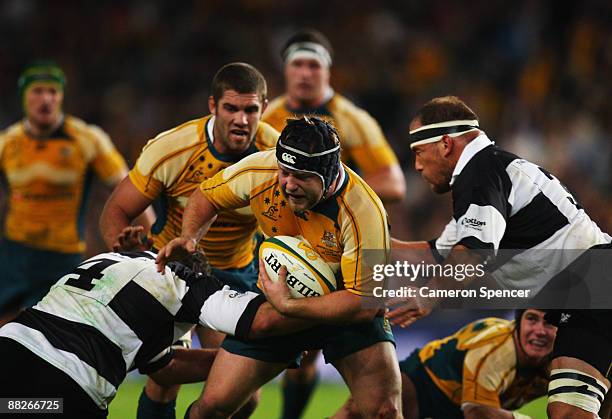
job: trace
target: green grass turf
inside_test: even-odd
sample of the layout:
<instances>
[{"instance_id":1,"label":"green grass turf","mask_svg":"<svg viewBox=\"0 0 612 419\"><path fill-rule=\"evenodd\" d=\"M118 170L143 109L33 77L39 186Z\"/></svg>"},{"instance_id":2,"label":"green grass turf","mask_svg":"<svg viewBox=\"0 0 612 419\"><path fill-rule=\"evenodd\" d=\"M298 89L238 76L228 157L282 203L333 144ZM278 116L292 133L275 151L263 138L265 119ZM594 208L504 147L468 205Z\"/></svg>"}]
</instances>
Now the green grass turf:
<instances>
[{"instance_id":1,"label":"green grass turf","mask_svg":"<svg viewBox=\"0 0 612 419\"><path fill-rule=\"evenodd\" d=\"M348 391L346 386L339 384L321 383L317 388L304 416L303 419L320 419L330 416L341 406L348 396ZM127 419L135 417L137 403L145 381L139 380L126 380L120 387L116 397L110 407L109 419ZM263 388L260 404L252 418L257 419L275 419L280 417L281 391L278 384L272 382ZM192 384L182 386L177 402L177 419L182 419L187 406L201 394L202 384ZM521 412L529 415L535 419L545 419L546 400L542 397L521 408Z\"/></svg>"}]
</instances>

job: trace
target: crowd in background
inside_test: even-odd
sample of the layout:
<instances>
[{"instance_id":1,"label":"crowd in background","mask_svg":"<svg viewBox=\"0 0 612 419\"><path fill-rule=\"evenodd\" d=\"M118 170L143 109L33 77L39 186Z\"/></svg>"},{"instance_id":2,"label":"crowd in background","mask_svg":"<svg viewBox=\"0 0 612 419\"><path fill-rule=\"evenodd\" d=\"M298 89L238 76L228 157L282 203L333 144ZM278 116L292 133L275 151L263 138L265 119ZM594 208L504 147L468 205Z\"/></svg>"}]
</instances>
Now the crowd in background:
<instances>
[{"instance_id":1,"label":"crowd in background","mask_svg":"<svg viewBox=\"0 0 612 419\"><path fill-rule=\"evenodd\" d=\"M447 0L417 1L347 2L247 0L227 2L219 0L184 2L81 2L30 0L7 0L0 3L0 87L0 125L4 128L22 116L15 83L23 66L36 59L54 59L67 73L65 110L105 129L131 165L145 142L154 135L184 121L209 113L206 105L211 77L220 66L233 60L253 63L267 78L270 98L282 94L284 86L279 48L291 33L304 25L325 32L335 48L331 85L376 116L403 165L409 185L405 201L390 208L393 235L403 239L428 239L437 236L450 217L450 196L434 196L413 168L413 159L407 144L408 125L415 110L432 97L449 94L460 96L479 114L482 128L501 146L545 167L559 177L604 230L612 232L612 147L609 134L612 130L612 26L608 25L612 7L607 1L584 1L561 5L551 1L522 0L510 3L500 0L478 0L467 3ZM97 190L89 216L89 253L104 249L97 236L97 218L106 196Z\"/></svg>"}]
</instances>

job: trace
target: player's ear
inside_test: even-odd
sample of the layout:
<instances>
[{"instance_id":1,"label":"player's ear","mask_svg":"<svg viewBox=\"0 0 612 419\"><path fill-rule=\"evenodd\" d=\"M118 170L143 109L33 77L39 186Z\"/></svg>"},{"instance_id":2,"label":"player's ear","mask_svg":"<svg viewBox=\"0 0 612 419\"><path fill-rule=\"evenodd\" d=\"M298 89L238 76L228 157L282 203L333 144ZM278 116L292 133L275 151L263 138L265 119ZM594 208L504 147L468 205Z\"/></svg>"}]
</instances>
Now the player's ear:
<instances>
[{"instance_id":1,"label":"player's ear","mask_svg":"<svg viewBox=\"0 0 612 419\"><path fill-rule=\"evenodd\" d=\"M209 112L214 115L216 115L216 103L214 98L211 94L208 99Z\"/></svg>"},{"instance_id":2,"label":"player's ear","mask_svg":"<svg viewBox=\"0 0 612 419\"><path fill-rule=\"evenodd\" d=\"M454 140L453 138L445 134L441 140L442 146L442 153L444 157L448 157L452 152L455 145Z\"/></svg>"},{"instance_id":3,"label":"player's ear","mask_svg":"<svg viewBox=\"0 0 612 419\"><path fill-rule=\"evenodd\" d=\"M261 114L263 114L265 111L269 103L268 99L265 99L262 104Z\"/></svg>"}]
</instances>

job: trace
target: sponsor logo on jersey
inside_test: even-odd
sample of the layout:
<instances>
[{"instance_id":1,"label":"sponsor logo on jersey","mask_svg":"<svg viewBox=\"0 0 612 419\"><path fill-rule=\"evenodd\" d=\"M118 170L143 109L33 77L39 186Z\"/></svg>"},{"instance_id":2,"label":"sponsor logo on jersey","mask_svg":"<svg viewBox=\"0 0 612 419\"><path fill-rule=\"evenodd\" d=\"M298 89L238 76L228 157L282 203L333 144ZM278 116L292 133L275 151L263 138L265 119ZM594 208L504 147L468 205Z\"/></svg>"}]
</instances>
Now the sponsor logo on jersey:
<instances>
[{"instance_id":1,"label":"sponsor logo on jersey","mask_svg":"<svg viewBox=\"0 0 612 419\"><path fill-rule=\"evenodd\" d=\"M487 225L485 221L481 221L475 218L465 218L461 221L461 225L467 228L471 228L476 230L481 231L483 227L483 226Z\"/></svg>"},{"instance_id":2,"label":"sponsor logo on jersey","mask_svg":"<svg viewBox=\"0 0 612 419\"><path fill-rule=\"evenodd\" d=\"M282 160L283 160L286 162L293 164L295 164L296 156L286 152L283 152L281 156Z\"/></svg>"}]
</instances>

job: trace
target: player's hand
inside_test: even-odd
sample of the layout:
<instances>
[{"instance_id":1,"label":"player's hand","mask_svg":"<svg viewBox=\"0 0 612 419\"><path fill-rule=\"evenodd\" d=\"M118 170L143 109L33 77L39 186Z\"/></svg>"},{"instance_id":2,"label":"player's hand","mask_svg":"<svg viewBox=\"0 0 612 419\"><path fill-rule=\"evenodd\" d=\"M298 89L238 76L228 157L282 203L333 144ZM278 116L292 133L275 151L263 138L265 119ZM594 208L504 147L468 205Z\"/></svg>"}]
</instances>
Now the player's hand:
<instances>
[{"instance_id":1,"label":"player's hand","mask_svg":"<svg viewBox=\"0 0 612 419\"><path fill-rule=\"evenodd\" d=\"M118 235L113 245L113 251L117 252L124 251L142 251L149 250L152 244L151 242L144 233L144 226L127 226Z\"/></svg>"},{"instance_id":2,"label":"player's hand","mask_svg":"<svg viewBox=\"0 0 612 419\"><path fill-rule=\"evenodd\" d=\"M286 267L283 265L279 271L279 278L277 282L272 281L266 271L264 262L260 258L259 265L259 280L262 286L262 289L267 300L276 310L282 314L289 314L292 298L288 287L286 283L287 271Z\"/></svg>"},{"instance_id":3,"label":"player's hand","mask_svg":"<svg viewBox=\"0 0 612 419\"><path fill-rule=\"evenodd\" d=\"M417 298L401 298L393 298L386 302L387 309L385 313L385 316L392 325L399 326L403 328L407 327L419 319L428 315L432 311L432 307L426 307L424 300Z\"/></svg>"},{"instance_id":4,"label":"player's hand","mask_svg":"<svg viewBox=\"0 0 612 419\"><path fill-rule=\"evenodd\" d=\"M196 252L196 243L195 239L183 237L182 236L172 240L159 250L156 260L157 268L158 272L163 273L167 262L181 260Z\"/></svg>"}]
</instances>

